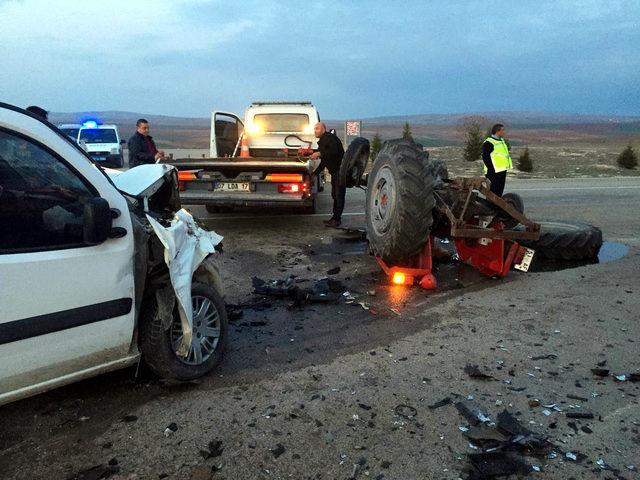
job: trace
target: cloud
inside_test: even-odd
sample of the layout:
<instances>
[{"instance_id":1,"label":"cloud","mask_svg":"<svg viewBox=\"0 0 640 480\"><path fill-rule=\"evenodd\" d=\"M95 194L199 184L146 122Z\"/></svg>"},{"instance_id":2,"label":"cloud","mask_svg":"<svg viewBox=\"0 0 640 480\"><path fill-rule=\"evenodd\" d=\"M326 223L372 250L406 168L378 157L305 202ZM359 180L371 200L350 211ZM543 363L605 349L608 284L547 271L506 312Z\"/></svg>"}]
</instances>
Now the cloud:
<instances>
[{"instance_id":1,"label":"cloud","mask_svg":"<svg viewBox=\"0 0 640 480\"><path fill-rule=\"evenodd\" d=\"M526 0L490 6L474 1L429 2L347 1L292 1L244 0L240 2L193 0L124 1L98 2L29 0L0 2L0 53L4 61L0 74L0 90L6 100L20 104L41 103L55 110L122 109L181 115L206 115L212 109L242 110L252 99L308 98L319 105L325 117L363 116L437 111L548 109L558 111L633 113L640 109L640 97L633 85L640 84L640 32L635 23L640 16L640 3L624 0L559 2Z\"/></svg>"}]
</instances>

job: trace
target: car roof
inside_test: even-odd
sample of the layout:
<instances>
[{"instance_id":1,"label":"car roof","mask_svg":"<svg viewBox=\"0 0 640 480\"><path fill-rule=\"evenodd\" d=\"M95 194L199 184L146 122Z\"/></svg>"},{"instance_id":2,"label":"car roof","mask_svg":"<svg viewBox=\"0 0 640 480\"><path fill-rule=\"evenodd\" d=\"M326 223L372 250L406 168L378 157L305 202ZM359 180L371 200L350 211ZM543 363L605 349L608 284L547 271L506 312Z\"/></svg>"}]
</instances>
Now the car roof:
<instances>
[{"instance_id":1,"label":"car roof","mask_svg":"<svg viewBox=\"0 0 640 480\"><path fill-rule=\"evenodd\" d=\"M117 129L117 126L114 124L99 124L95 126L92 126L80 125L81 130L82 129Z\"/></svg>"},{"instance_id":2,"label":"car roof","mask_svg":"<svg viewBox=\"0 0 640 480\"><path fill-rule=\"evenodd\" d=\"M79 128L82 126L79 124L60 124L56 126L59 128Z\"/></svg>"}]
</instances>

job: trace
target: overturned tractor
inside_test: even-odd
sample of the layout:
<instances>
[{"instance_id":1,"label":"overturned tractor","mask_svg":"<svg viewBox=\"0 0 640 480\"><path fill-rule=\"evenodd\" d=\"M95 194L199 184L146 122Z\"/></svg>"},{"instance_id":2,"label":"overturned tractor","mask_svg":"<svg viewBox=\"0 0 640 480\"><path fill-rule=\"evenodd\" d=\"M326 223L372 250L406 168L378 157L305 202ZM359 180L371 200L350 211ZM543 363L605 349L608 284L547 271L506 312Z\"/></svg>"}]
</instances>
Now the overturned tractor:
<instances>
[{"instance_id":1,"label":"overturned tractor","mask_svg":"<svg viewBox=\"0 0 640 480\"><path fill-rule=\"evenodd\" d=\"M491 193L489 181L483 177L460 177L449 180L446 165L442 160L430 160L427 152L414 142L403 140L385 141L368 175L363 175L369 158L369 142L364 138L355 138L346 151L340 174L342 183L348 187L366 185L366 208L367 236L371 251L386 274L397 284L419 284L424 288L435 288L436 283L432 271L432 247L434 237L454 241L460 260L474 267L487 276L505 277L513 266L526 272L536 251L545 258L586 259L596 256L602 243L601 230L587 225L552 222L534 223L524 215L524 203L517 194L509 193L501 197Z\"/></svg>"}]
</instances>

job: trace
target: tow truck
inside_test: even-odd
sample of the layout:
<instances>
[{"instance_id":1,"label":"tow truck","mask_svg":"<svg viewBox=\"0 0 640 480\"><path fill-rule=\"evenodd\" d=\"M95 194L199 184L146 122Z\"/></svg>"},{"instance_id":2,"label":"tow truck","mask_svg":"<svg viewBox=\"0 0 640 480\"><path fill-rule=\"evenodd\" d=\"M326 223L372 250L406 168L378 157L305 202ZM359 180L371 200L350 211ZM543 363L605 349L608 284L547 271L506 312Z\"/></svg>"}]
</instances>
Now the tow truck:
<instances>
[{"instance_id":1,"label":"tow truck","mask_svg":"<svg viewBox=\"0 0 640 480\"><path fill-rule=\"evenodd\" d=\"M243 120L233 113L215 111L211 114L210 158L198 159L168 159L164 161L178 168L180 197L183 203L193 205L204 205L209 213L227 211L236 207L281 207L301 209L307 213L316 213L317 193L322 190L323 179L312 175L320 161L308 158L318 146L312 130L320 118L318 112L310 101L294 102L254 102L247 109Z\"/></svg>"}]
</instances>

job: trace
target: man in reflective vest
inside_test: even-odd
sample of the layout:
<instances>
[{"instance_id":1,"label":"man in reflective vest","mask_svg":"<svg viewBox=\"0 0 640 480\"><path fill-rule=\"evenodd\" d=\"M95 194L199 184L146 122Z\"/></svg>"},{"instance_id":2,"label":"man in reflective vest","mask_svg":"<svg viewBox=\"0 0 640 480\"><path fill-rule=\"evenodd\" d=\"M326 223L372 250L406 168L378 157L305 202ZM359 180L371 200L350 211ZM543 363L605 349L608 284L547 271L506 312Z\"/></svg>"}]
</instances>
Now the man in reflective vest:
<instances>
[{"instance_id":1,"label":"man in reflective vest","mask_svg":"<svg viewBox=\"0 0 640 480\"><path fill-rule=\"evenodd\" d=\"M505 186L507 171L512 169L512 162L507 145L504 139L504 125L500 124L495 124L491 130L491 136L487 137L483 145L482 156L484 164L484 171L485 175L491 182L491 191L497 195L502 196Z\"/></svg>"}]
</instances>

